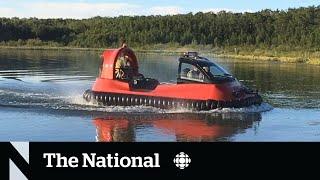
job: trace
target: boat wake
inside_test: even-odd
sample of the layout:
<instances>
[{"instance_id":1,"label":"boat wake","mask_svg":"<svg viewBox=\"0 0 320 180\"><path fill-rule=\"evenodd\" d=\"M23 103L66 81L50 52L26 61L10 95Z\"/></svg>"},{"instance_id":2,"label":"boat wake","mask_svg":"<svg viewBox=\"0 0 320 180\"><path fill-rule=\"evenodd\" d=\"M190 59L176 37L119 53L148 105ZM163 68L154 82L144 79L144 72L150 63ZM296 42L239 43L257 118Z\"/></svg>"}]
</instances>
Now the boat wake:
<instances>
[{"instance_id":1,"label":"boat wake","mask_svg":"<svg viewBox=\"0 0 320 180\"><path fill-rule=\"evenodd\" d=\"M238 108L229 108L217 109L208 111L208 112L213 113L213 112L224 113L251 113L266 112L272 110L273 108L270 104L266 103L261 103L263 104L256 106L258 105L253 105L248 107Z\"/></svg>"}]
</instances>

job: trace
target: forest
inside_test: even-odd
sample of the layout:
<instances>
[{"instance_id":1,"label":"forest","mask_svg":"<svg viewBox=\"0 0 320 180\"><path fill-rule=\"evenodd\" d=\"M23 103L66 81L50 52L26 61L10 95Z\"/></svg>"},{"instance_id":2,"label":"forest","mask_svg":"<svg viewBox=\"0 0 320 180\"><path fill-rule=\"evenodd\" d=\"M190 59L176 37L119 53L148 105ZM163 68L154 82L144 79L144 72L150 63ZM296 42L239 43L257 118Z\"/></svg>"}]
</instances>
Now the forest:
<instances>
[{"instance_id":1,"label":"forest","mask_svg":"<svg viewBox=\"0 0 320 180\"><path fill-rule=\"evenodd\" d=\"M129 45L136 47L157 44L178 44L179 46L192 45L207 45L210 47L228 48L226 47L247 47L273 48L280 47L289 49L293 47L303 50L309 50L318 51L320 48L320 6L312 6L293 9L281 10L264 10L252 13L235 13L223 11L216 13L211 12L205 13L200 12L195 14L191 13L187 14L160 16L130 16L108 17L95 17L88 19L48 19L26 18L0 18L0 46L59 46L95 48L117 47L121 39L125 39Z\"/></svg>"}]
</instances>

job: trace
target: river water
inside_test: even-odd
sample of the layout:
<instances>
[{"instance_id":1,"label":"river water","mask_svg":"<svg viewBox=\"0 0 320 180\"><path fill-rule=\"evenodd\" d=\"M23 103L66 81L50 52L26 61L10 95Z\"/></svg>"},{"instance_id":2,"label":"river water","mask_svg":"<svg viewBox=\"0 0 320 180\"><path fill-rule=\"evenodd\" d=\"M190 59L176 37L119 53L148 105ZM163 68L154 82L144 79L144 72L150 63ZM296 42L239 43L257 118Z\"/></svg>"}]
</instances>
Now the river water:
<instances>
[{"instance_id":1,"label":"river water","mask_svg":"<svg viewBox=\"0 0 320 180\"><path fill-rule=\"evenodd\" d=\"M196 112L185 110L165 110L149 107L102 107L84 102L82 98L82 93L91 87L98 73L98 68L100 61L100 52L26 50L2 50L0 52L0 141L144 141L320 141L320 66L315 66L304 64L290 64L275 62L260 62L226 59L211 59L221 65L247 86L259 90L265 102L260 106L237 109L228 108L219 110ZM138 54L141 72L147 77L153 77L162 82L176 81L177 73L177 56L172 56L156 54L152 55Z\"/></svg>"}]
</instances>

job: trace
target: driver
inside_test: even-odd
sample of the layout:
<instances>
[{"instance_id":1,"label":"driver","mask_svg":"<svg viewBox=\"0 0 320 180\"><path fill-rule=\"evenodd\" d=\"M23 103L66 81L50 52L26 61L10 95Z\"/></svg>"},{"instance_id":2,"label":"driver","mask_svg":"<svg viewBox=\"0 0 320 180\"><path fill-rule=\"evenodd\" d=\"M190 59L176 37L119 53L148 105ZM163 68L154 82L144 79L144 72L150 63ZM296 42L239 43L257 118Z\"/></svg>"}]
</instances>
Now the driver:
<instances>
[{"instance_id":1,"label":"driver","mask_svg":"<svg viewBox=\"0 0 320 180\"><path fill-rule=\"evenodd\" d=\"M205 66L203 67L202 67L205 72L208 73L210 72L210 68L206 66ZM205 78L205 77L201 72L199 75L199 79L202 80L206 79Z\"/></svg>"},{"instance_id":2,"label":"driver","mask_svg":"<svg viewBox=\"0 0 320 180\"><path fill-rule=\"evenodd\" d=\"M117 79L126 79L128 75L128 74L125 73L125 69L128 69L130 66L130 60L129 56L125 55L122 52L116 62L115 67L115 75Z\"/></svg>"},{"instance_id":3,"label":"driver","mask_svg":"<svg viewBox=\"0 0 320 180\"><path fill-rule=\"evenodd\" d=\"M193 79L198 79L200 72L196 67L192 67L194 68L187 73L187 77Z\"/></svg>"},{"instance_id":4,"label":"driver","mask_svg":"<svg viewBox=\"0 0 320 180\"><path fill-rule=\"evenodd\" d=\"M210 72L210 68L208 66L204 66L203 68L205 71L205 72L209 73Z\"/></svg>"}]
</instances>

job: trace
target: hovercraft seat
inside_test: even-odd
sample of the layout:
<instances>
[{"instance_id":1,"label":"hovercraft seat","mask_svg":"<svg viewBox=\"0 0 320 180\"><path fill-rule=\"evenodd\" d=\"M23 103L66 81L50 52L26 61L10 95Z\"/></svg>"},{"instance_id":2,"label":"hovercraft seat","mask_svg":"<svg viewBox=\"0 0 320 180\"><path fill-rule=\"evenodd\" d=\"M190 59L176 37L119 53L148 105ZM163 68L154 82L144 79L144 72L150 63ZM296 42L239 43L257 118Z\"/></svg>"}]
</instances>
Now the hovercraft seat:
<instances>
[{"instance_id":1,"label":"hovercraft seat","mask_svg":"<svg viewBox=\"0 0 320 180\"><path fill-rule=\"evenodd\" d=\"M129 81L129 85L131 89L135 89L148 90L153 90L160 84L158 80L150 78L146 78L141 74L137 75L139 76L135 76Z\"/></svg>"}]
</instances>

